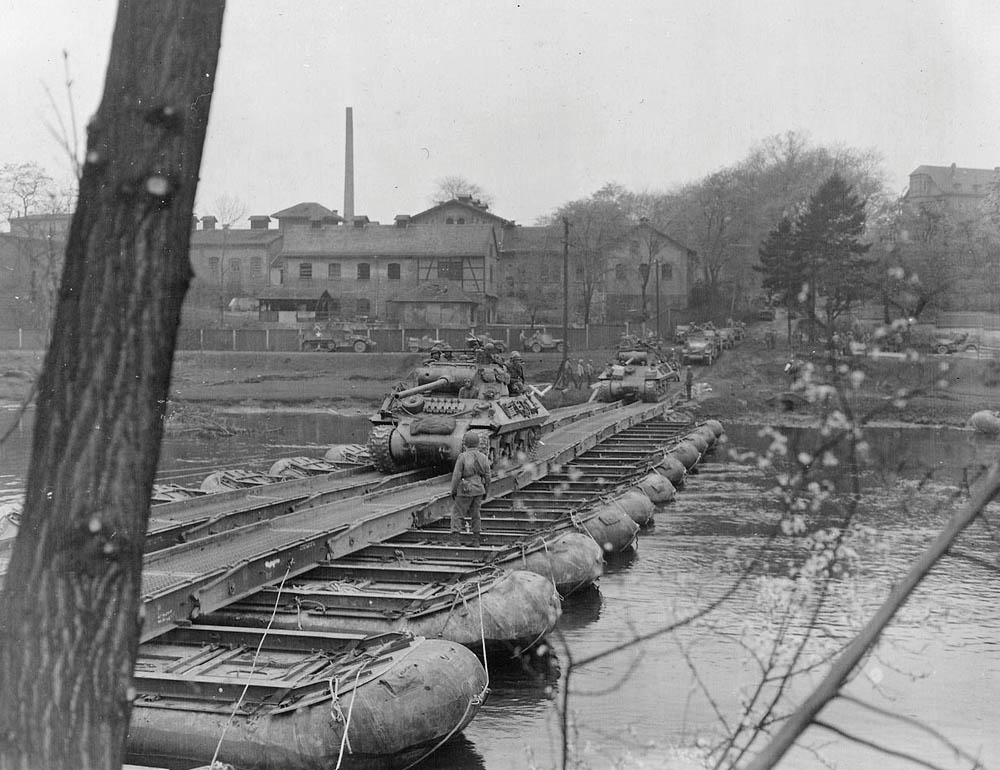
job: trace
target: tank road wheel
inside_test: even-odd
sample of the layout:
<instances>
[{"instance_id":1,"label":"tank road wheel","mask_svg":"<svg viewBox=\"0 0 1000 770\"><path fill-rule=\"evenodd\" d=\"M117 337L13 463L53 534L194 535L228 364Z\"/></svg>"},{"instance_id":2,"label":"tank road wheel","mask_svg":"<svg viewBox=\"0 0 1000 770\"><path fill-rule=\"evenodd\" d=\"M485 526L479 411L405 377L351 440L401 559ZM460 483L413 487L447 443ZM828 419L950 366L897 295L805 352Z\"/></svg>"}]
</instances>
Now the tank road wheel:
<instances>
[{"instance_id":1,"label":"tank road wheel","mask_svg":"<svg viewBox=\"0 0 1000 770\"><path fill-rule=\"evenodd\" d=\"M658 383L652 382L646 382L642 390L641 397L641 402L650 403L656 402L659 398L659 394L657 388Z\"/></svg>"},{"instance_id":2,"label":"tank road wheel","mask_svg":"<svg viewBox=\"0 0 1000 770\"><path fill-rule=\"evenodd\" d=\"M377 425L372 430L368 439L367 447L373 463L377 470L383 473L395 473L401 470L400 466L396 463L391 454L390 443L391 436L396 427L392 425Z\"/></svg>"},{"instance_id":3,"label":"tank road wheel","mask_svg":"<svg viewBox=\"0 0 1000 770\"><path fill-rule=\"evenodd\" d=\"M358 340L354 342L353 348L354 352L358 353L362 353L366 352L367 348L367 344L362 340Z\"/></svg>"},{"instance_id":4,"label":"tank road wheel","mask_svg":"<svg viewBox=\"0 0 1000 770\"><path fill-rule=\"evenodd\" d=\"M607 403L612 401L610 389L610 385L606 381L601 383L597 386L595 401Z\"/></svg>"}]
</instances>

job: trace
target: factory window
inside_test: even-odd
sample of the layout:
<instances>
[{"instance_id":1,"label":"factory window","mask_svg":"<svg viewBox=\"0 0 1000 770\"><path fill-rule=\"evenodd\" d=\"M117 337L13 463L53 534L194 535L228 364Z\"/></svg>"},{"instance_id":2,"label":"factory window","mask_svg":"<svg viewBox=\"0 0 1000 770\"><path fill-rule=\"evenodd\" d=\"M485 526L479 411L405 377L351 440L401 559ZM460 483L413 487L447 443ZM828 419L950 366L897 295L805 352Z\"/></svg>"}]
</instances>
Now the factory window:
<instances>
[{"instance_id":1,"label":"factory window","mask_svg":"<svg viewBox=\"0 0 1000 770\"><path fill-rule=\"evenodd\" d=\"M334 317L339 317L341 310L341 304L339 298L332 298L327 301L327 305L329 316Z\"/></svg>"},{"instance_id":2,"label":"factory window","mask_svg":"<svg viewBox=\"0 0 1000 770\"><path fill-rule=\"evenodd\" d=\"M446 217L446 224L454 224L454 220L452 217L448 217L447 219Z\"/></svg>"},{"instance_id":3,"label":"factory window","mask_svg":"<svg viewBox=\"0 0 1000 770\"><path fill-rule=\"evenodd\" d=\"M240 259L236 258L231 258L229 261L229 269L231 273L239 273L241 269L241 263Z\"/></svg>"},{"instance_id":4,"label":"factory window","mask_svg":"<svg viewBox=\"0 0 1000 770\"><path fill-rule=\"evenodd\" d=\"M260 276L262 269L262 261L261 257L251 257L250 259L249 266L250 274L256 276Z\"/></svg>"},{"instance_id":5,"label":"factory window","mask_svg":"<svg viewBox=\"0 0 1000 770\"><path fill-rule=\"evenodd\" d=\"M369 263L359 263L357 267L357 280L370 280L370 267Z\"/></svg>"},{"instance_id":6,"label":"factory window","mask_svg":"<svg viewBox=\"0 0 1000 770\"><path fill-rule=\"evenodd\" d=\"M299 265L299 279L311 279L313 274L312 273L312 264L307 262L301 262Z\"/></svg>"},{"instance_id":7,"label":"factory window","mask_svg":"<svg viewBox=\"0 0 1000 770\"><path fill-rule=\"evenodd\" d=\"M332 262L328 264L328 276L327 276L329 280L339 280L341 277L341 264L338 262Z\"/></svg>"},{"instance_id":8,"label":"factory window","mask_svg":"<svg viewBox=\"0 0 1000 770\"><path fill-rule=\"evenodd\" d=\"M463 218L458 218L457 220L457 224L462 225L466 224L465 223L465 219Z\"/></svg>"},{"instance_id":9,"label":"factory window","mask_svg":"<svg viewBox=\"0 0 1000 770\"><path fill-rule=\"evenodd\" d=\"M615 266L615 274L616 280L622 281L627 280L627 266L623 263L617 263Z\"/></svg>"},{"instance_id":10,"label":"factory window","mask_svg":"<svg viewBox=\"0 0 1000 770\"><path fill-rule=\"evenodd\" d=\"M666 281L673 280L673 263L660 263L660 276L661 280Z\"/></svg>"},{"instance_id":11,"label":"factory window","mask_svg":"<svg viewBox=\"0 0 1000 770\"><path fill-rule=\"evenodd\" d=\"M357 298L357 316L369 316L371 313L371 301L367 298Z\"/></svg>"},{"instance_id":12,"label":"factory window","mask_svg":"<svg viewBox=\"0 0 1000 770\"><path fill-rule=\"evenodd\" d=\"M312 230L313 229L321 229L322 227L322 221L320 220L311 220L310 225Z\"/></svg>"},{"instance_id":13,"label":"factory window","mask_svg":"<svg viewBox=\"0 0 1000 770\"><path fill-rule=\"evenodd\" d=\"M210 257L208 261L209 270L213 275L218 274L219 270L220 260L218 257Z\"/></svg>"},{"instance_id":14,"label":"factory window","mask_svg":"<svg viewBox=\"0 0 1000 770\"><path fill-rule=\"evenodd\" d=\"M584 280L585 276L585 271L583 265L578 263L575 267L575 276L576 280L580 280L580 281Z\"/></svg>"},{"instance_id":15,"label":"factory window","mask_svg":"<svg viewBox=\"0 0 1000 770\"><path fill-rule=\"evenodd\" d=\"M401 277L401 265L398 263L389 263L387 266L387 278L393 280L399 280Z\"/></svg>"}]
</instances>

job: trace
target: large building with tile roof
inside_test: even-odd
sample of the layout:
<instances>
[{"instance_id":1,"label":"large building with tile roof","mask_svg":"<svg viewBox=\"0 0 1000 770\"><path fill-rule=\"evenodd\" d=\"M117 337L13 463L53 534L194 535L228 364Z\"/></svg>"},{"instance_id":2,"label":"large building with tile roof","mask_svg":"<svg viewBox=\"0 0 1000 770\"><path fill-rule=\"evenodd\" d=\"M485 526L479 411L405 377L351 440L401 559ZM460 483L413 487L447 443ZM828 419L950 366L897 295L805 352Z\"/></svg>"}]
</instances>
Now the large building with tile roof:
<instances>
[{"instance_id":1,"label":"large building with tile roof","mask_svg":"<svg viewBox=\"0 0 1000 770\"><path fill-rule=\"evenodd\" d=\"M942 204L955 214L974 214L992 186L1000 182L1000 167L989 169L968 168L958 167L954 163L949 166L920 165L909 176L909 184L904 196L904 201L912 205L929 204Z\"/></svg>"},{"instance_id":2,"label":"large building with tile roof","mask_svg":"<svg viewBox=\"0 0 1000 770\"><path fill-rule=\"evenodd\" d=\"M331 318L384 323L399 323L399 314L406 305L396 300L423 285L446 283L475 302L475 319L480 323L496 321L499 247L496 221L506 221L457 199L411 217L398 215L392 225L383 225L358 215L350 222L317 221L316 217L287 216L299 206L276 213L282 238L277 272L272 272L271 283L302 299L304 313L314 298L325 292L330 299L324 304Z\"/></svg>"}]
</instances>

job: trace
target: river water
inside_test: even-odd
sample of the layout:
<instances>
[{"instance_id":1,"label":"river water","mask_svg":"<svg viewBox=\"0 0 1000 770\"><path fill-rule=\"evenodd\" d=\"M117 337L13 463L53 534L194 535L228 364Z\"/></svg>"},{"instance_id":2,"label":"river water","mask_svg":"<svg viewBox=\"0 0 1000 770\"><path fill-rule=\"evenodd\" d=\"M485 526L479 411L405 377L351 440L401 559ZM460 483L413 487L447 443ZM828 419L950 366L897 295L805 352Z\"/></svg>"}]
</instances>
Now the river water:
<instances>
[{"instance_id":1,"label":"river water","mask_svg":"<svg viewBox=\"0 0 1000 770\"><path fill-rule=\"evenodd\" d=\"M788 568L803 559L802 539L772 538L777 509L772 473L758 469L752 457L738 460L722 450L706 460L675 500L657 510L655 525L641 533L637 554L609 566L598 587L567 599L560 623L544 654L528 660L490 662L492 696L466 731L421 766L456 770L558 767L562 749L561 702L568 692L567 732L573 767L697 767L697 757L738 721L740 704L760 677L750 651L769 650L781 627L776 608ZM846 691L879 710L844 701L830 704L820 717L838 730L946 768L973 767L956 749L979 759L984 767L1000 767L1000 582L997 578L998 531L977 523L961 538L959 551L993 562L993 570L966 558L948 557L929 577L887 631L876 654L868 658ZM954 509L951 499L995 452L997 446L962 430L875 428L868 431L873 463L862 472L857 517L875 530L852 569L832 584L828 602L818 614L822 637L800 665L816 664L812 653L837 650L873 611ZM284 456L321 454L329 444L365 441L367 420L314 413L229 414L226 419L253 432L219 440L175 434L164 443L160 480L194 484L211 470L226 465L266 470L271 460ZM813 726L779 768L912 768L914 764ZM21 424L0 448L0 502L23 491L31 425ZM701 621L580 666L570 664L656 631L705 607L733 585L747 559L763 556L763 562L750 568L753 577ZM728 449L761 451L769 442L754 425L727 425ZM788 430L794 453L816 440L812 431ZM807 681L788 688L796 699L807 692ZM788 635L795 640L802 631L792 622ZM0 415L0 431L14 419ZM990 519L997 523L999 509L990 506Z\"/></svg>"}]
</instances>

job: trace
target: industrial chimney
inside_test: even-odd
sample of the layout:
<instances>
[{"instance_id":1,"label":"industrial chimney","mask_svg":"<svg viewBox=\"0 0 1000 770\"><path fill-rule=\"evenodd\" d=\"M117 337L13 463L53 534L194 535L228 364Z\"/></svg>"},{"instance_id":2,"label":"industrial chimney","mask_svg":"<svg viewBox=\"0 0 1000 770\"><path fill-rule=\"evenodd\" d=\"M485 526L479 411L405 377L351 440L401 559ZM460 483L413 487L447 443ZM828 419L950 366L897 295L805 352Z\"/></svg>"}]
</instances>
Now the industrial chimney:
<instances>
[{"instance_id":1,"label":"industrial chimney","mask_svg":"<svg viewBox=\"0 0 1000 770\"><path fill-rule=\"evenodd\" d=\"M344 207L344 223L350 225L354 217L354 177L353 154L353 115L351 107L346 107L345 155Z\"/></svg>"}]
</instances>

